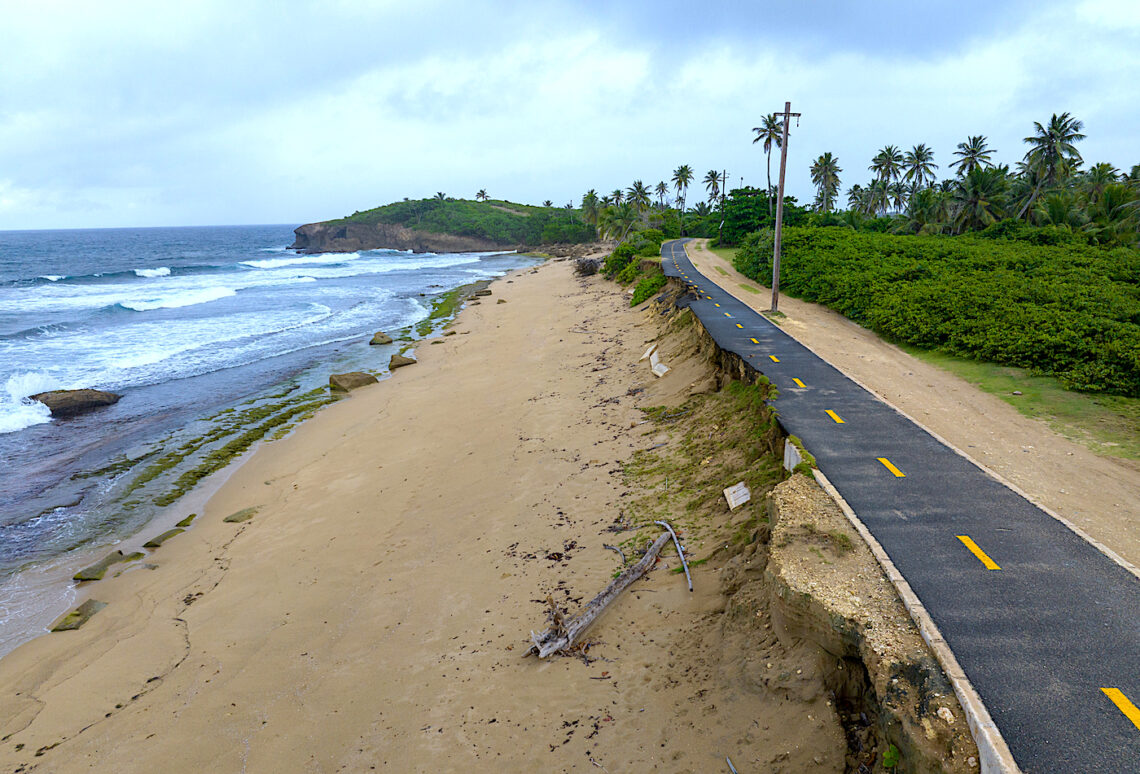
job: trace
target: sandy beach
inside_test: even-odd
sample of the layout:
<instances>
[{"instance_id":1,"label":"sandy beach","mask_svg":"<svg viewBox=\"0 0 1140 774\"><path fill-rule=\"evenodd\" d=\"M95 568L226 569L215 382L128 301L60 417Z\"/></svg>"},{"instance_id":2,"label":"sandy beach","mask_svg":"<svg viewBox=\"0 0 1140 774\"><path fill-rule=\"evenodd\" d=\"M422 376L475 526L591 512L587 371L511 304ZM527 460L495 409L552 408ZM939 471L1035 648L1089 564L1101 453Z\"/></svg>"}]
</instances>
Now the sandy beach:
<instances>
[{"instance_id":1,"label":"sandy beach","mask_svg":"<svg viewBox=\"0 0 1140 774\"><path fill-rule=\"evenodd\" d=\"M0 767L9 771L197 772L202 771L707 771L722 768L725 757L770 762L771 771L842 771L845 743L810 647L782 647L757 611L757 638L722 636L718 621L725 604L712 566L694 568L696 592L687 591L672 553L592 629L594 661L522 658L532 630L543 630L547 597L574 610L606 584L619 566L603 531L633 494L623 485L622 463L651 444L638 405L675 405L696 388L679 362L676 378L656 382L638 356L657 334L655 316L631 309L621 288L600 278L575 279L569 262L552 262L495 281L492 295L463 310L447 336L417 346L418 363L324 410L286 439L263 446L214 495L192 527L119 576L99 582L86 593L108 604L80 630L39 637L0 661ZM785 675L787 683L774 693L740 677L759 658ZM246 508L258 509L249 521L226 524L223 517Z\"/></svg>"}]
</instances>

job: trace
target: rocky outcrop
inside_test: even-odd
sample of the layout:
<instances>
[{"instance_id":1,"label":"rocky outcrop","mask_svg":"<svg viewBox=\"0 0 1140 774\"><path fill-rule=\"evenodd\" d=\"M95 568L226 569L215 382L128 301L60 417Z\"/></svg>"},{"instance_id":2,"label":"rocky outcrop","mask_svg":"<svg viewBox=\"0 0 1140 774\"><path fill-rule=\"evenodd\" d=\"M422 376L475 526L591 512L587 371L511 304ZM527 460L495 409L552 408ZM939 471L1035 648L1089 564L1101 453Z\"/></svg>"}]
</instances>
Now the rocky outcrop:
<instances>
[{"instance_id":1,"label":"rocky outcrop","mask_svg":"<svg viewBox=\"0 0 1140 774\"><path fill-rule=\"evenodd\" d=\"M89 599L57 621L51 628L51 632L59 632L76 630L83 626L92 616L105 607L106 603L97 600Z\"/></svg>"},{"instance_id":2,"label":"rocky outcrop","mask_svg":"<svg viewBox=\"0 0 1140 774\"><path fill-rule=\"evenodd\" d=\"M386 249L409 250L419 253L426 252L459 252L504 251L525 248L521 245L498 243L475 237L417 231L402 226L389 224L370 224L347 222L308 223L295 229L295 241L291 248L303 253L351 252L373 249Z\"/></svg>"},{"instance_id":3,"label":"rocky outcrop","mask_svg":"<svg viewBox=\"0 0 1140 774\"><path fill-rule=\"evenodd\" d=\"M97 563L81 570L73 576L73 580L80 581L90 581L101 580L112 565L127 560L121 550L116 550Z\"/></svg>"},{"instance_id":4,"label":"rocky outcrop","mask_svg":"<svg viewBox=\"0 0 1140 774\"><path fill-rule=\"evenodd\" d=\"M414 364L418 361L400 354L396 354L391 357L389 365L389 370L394 370L398 368Z\"/></svg>"},{"instance_id":5,"label":"rocky outcrop","mask_svg":"<svg viewBox=\"0 0 1140 774\"><path fill-rule=\"evenodd\" d=\"M30 399L46 404L51 412L52 416L61 417L71 416L100 407L114 404L122 397L118 394L92 389L79 389L77 390L58 390L40 393L30 396Z\"/></svg>"},{"instance_id":6,"label":"rocky outcrop","mask_svg":"<svg viewBox=\"0 0 1140 774\"><path fill-rule=\"evenodd\" d=\"M362 372L352 372L341 374L334 374L330 376L329 381L330 386L333 390L346 392L378 381L374 375Z\"/></svg>"},{"instance_id":7,"label":"rocky outcrop","mask_svg":"<svg viewBox=\"0 0 1140 774\"><path fill-rule=\"evenodd\" d=\"M372 345L385 345L390 344L394 341L390 336L383 332L376 332L369 343Z\"/></svg>"}]
</instances>

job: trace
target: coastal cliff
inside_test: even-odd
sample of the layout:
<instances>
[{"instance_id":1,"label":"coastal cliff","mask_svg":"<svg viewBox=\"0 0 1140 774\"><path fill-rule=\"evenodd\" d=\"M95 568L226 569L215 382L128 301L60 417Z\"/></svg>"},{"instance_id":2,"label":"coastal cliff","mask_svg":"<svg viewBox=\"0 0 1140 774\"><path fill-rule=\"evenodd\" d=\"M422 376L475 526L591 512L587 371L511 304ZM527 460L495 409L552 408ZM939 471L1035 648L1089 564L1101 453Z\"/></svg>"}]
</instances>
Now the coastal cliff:
<instances>
[{"instance_id":1,"label":"coastal cliff","mask_svg":"<svg viewBox=\"0 0 1140 774\"><path fill-rule=\"evenodd\" d=\"M387 249L410 250L414 252L467 252L517 249L523 245L505 245L477 237L419 231L395 224L379 223L334 222L308 223L295 229L296 240L290 248L305 253L352 252L371 249Z\"/></svg>"}]
</instances>

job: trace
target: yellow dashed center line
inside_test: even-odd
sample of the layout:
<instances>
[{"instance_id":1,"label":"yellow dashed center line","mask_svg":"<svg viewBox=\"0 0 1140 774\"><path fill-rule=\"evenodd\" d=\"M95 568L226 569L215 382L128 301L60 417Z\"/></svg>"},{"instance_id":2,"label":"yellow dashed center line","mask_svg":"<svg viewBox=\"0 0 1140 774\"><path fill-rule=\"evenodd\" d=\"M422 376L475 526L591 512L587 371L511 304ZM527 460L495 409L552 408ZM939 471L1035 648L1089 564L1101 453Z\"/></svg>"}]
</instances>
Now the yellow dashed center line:
<instances>
[{"instance_id":1,"label":"yellow dashed center line","mask_svg":"<svg viewBox=\"0 0 1140 774\"><path fill-rule=\"evenodd\" d=\"M799 387L802 388L806 388L806 386L801 380L797 378L793 378L793 382Z\"/></svg>"},{"instance_id":2,"label":"yellow dashed center line","mask_svg":"<svg viewBox=\"0 0 1140 774\"><path fill-rule=\"evenodd\" d=\"M739 329L743 329L743 325L738 323L737 322L736 327Z\"/></svg>"},{"instance_id":3,"label":"yellow dashed center line","mask_svg":"<svg viewBox=\"0 0 1140 774\"><path fill-rule=\"evenodd\" d=\"M826 412L835 422L841 424L845 421L837 415L833 410L827 409Z\"/></svg>"},{"instance_id":4,"label":"yellow dashed center line","mask_svg":"<svg viewBox=\"0 0 1140 774\"><path fill-rule=\"evenodd\" d=\"M1119 689L1113 688L1101 688L1102 691L1125 716L1140 730L1140 711Z\"/></svg>"},{"instance_id":5,"label":"yellow dashed center line","mask_svg":"<svg viewBox=\"0 0 1140 774\"><path fill-rule=\"evenodd\" d=\"M754 338L750 338L750 341L755 344L759 344L758 340Z\"/></svg>"},{"instance_id":6,"label":"yellow dashed center line","mask_svg":"<svg viewBox=\"0 0 1140 774\"><path fill-rule=\"evenodd\" d=\"M724 312L724 315L727 317L731 318L731 314L727 312Z\"/></svg>"},{"instance_id":7,"label":"yellow dashed center line","mask_svg":"<svg viewBox=\"0 0 1140 774\"><path fill-rule=\"evenodd\" d=\"M886 458L880 457L876 459L897 477L905 477L905 474L902 472Z\"/></svg>"},{"instance_id":8,"label":"yellow dashed center line","mask_svg":"<svg viewBox=\"0 0 1140 774\"><path fill-rule=\"evenodd\" d=\"M773 355L769 355L770 360L777 363L780 362L779 358Z\"/></svg>"},{"instance_id":9,"label":"yellow dashed center line","mask_svg":"<svg viewBox=\"0 0 1140 774\"><path fill-rule=\"evenodd\" d=\"M714 303L714 307L715 306L719 308L720 306L720 304L718 303Z\"/></svg>"},{"instance_id":10,"label":"yellow dashed center line","mask_svg":"<svg viewBox=\"0 0 1140 774\"><path fill-rule=\"evenodd\" d=\"M1002 568L994 562L969 536L963 535L956 536L983 564L988 570L999 570Z\"/></svg>"}]
</instances>

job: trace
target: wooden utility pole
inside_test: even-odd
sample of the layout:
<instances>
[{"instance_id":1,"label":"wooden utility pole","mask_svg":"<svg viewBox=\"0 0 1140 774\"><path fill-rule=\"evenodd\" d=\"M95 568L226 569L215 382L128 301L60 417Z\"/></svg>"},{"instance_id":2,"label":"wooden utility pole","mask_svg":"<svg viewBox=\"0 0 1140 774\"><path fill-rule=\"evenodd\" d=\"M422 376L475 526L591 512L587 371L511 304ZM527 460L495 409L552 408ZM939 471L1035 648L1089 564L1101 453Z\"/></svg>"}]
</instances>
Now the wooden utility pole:
<instances>
[{"instance_id":1,"label":"wooden utility pole","mask_svg":"<svg viewBox=\"0 0 1140 774\"><path fill-rule=\"evenodd\" d=\"M724 222L724 210L725 198L727 193L726 189L727 183L727 171L723 169L721 179L720 202L721 217L718 229L718 245L722 235L722 233Z\"/></svg>"},{"instance_id":2,"label":"wooden utility pole","mask_svg":"<svg viewBox=\"0 0 1140 774\"><path fill-rule=\"evenodd\" d=\"M802 114L790 112L790 101L787 101L783 113L783 129L776 215L773 264L772 297L770 312L778 312L782 225L782 218L788 141L789 135L789 122L791 117L798 117Z\"/></svg>"}]
</instances>

